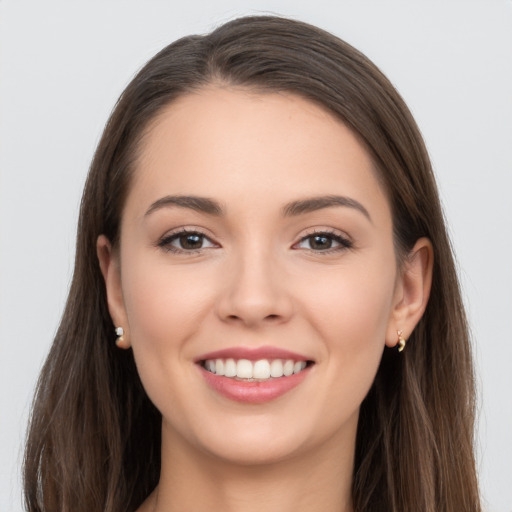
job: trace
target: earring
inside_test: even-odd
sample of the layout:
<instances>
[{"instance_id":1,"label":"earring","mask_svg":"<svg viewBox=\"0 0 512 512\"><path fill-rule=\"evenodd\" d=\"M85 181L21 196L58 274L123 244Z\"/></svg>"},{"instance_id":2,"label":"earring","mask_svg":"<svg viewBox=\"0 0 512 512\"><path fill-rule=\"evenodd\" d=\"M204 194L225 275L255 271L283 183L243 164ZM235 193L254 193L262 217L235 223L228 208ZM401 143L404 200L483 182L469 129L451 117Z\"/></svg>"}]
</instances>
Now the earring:
<instances>
[{"instance_id":1,"label":"earring","mask_svg":"<svg viewBox=\"0 0 512 512\"><path fill-rule=\"evenodd\" d=\"M407 341L403 338L401 329L397 331L398 338L397 342L398 346L398 351L401 352L404 350L405 346Z\"/></svg>"},{"instance_id":2,"label":"earring","mask_svg":"<svg viewBox=\"0 0 512 512\"><path fill-rule=\"evenodd\" d=\"M124 337L124 329L121 327L116 327L115 332L115 333L117 336L116 345L121 348L125 348L123 346L125 340Z\"/></svg>"}]
</instances>

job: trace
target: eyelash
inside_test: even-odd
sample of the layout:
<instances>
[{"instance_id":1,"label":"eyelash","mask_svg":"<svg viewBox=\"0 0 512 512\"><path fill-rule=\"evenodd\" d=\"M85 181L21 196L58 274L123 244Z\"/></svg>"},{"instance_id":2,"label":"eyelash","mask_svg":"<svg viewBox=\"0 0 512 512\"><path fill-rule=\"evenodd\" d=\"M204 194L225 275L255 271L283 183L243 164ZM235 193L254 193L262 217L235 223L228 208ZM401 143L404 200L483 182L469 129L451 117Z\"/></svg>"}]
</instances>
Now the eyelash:
<instances>
[{"instance_id":1,"label":"eyelash","mask_svg":"<svg viewBox=\"0 0 512 512\"><path fill-rule=\"evenodd\" d=\"M313 239L315 237L322 237L335 242L339 244L337 247L320 250L315 250L311 248L305 249L315 254L319 254L324 255L342 251L353 248L353 243L348 239L333 231L327 230L314 230L314 231L306 235L300 239L300 241L294 244L293 248L305 241Z\"/></svg>"},{"instance_id":2,"label":"eyelash","mask_svg":"<svg viewBox=\"0 0 512 512\"><path fill-rule=\"evenodd\" d=\"M187 229L181 229L181 230L164 236L156 245L165 251L180 254L193 254L201 252L202 250L217 246L206 234L196 229L191 230ZM316 254L330 254L352 248L353 244L350 240L333 231L325 230L316 230L304 236L296 243L292 247L292 249L299 250L297 246L308 240L310 240L316 237L321 237L337 243L337 247L318 250L309 247L305 249ZM188 249L175 247L170 244L184 236L196 236L201 238L202 244L206 240L210 241L211 247L201 247L194 249Z\"/></svg>"},{"instance_id":3,"label":"eyelash","mask_svg":"<svg viewBox=\"0 0 512 512\"><path fill-rule=\"evenodd\" d=\"M164 236L156 245L164 250L164 251L181 254L185 253L190 254L194 254L200 252L209 247L202 247L195 249L188 249L175 247L171 244L176 240L184 236L196 236L201 237L202 241L207 240L214 246L216 245L207 235L199 230L195 229L191 230L187 229L181 229L181 230Z\"/></svg>"}]
</instances>

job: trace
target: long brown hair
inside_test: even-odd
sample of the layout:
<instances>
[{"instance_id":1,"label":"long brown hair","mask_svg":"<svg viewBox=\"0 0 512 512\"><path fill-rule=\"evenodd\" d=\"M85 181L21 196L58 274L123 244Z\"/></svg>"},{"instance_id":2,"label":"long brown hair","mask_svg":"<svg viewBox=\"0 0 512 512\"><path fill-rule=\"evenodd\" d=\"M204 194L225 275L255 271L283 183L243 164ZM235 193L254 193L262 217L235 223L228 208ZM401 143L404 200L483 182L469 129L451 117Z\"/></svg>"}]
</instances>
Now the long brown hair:
<instances>
[{"instance_id":1,"label":"long brown hair","mask_svg":"<svg viewBox=\"0 0 512 512\"><path fill-rule=\"evenodd\" d=\"M108 122L92 162L81 203L74 274L65 311L53 345L39 379L27 441L24 472L26 505L29 511L116 512L134 511L158 483L160 466L161 416L147 397L139 379L131 351L116 351L114 328L108 312L104 286L96 256L96 237L104 233L114 244L118 243L120 218L144 132L151 120L176 98L213 82L265 91L287 91L303 96L327 109L353 130L366 146L392 207L396 253L400 262L420 237L429 237L435 250L433 284L428 307L402 354L386 348L373 386L362 404L358 428L352 492L355 511L479 512L480 508L473 451L474 381L468 330L453 259L431 166L420 132L404 102L384 75L362 54L333 35L305 23L267 16L239 18L204 36L185 37L163 49L145 65L122 94Z\"/></svg>"}]
</instances>

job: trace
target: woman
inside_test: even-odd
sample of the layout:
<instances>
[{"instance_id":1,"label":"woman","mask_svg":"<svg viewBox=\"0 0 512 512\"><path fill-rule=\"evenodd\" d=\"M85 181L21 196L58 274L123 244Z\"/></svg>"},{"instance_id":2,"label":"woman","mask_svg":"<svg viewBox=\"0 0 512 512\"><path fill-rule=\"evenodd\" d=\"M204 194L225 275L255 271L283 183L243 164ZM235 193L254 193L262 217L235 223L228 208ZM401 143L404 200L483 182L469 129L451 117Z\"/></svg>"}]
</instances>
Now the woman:
<instances>
[{"instance_id":1,"label":"woman","mask_svg":"<svg viewBox=\"0 0 512 512\"><path fill-rule=\"evenodd\" d=\"M406 106L386 78L360 53L330 34L300 22L270 17L252 17L233 20L206 36L185 37L164 49L141 70L123 93L107 125L93 161L82 200L74 276L64 316L39 382L25 458L27 510L120 511L219 510L456 511L480 510L473 454L473 376L466 321L433 175L421 136Z\"/></svg>"}]
</instances>

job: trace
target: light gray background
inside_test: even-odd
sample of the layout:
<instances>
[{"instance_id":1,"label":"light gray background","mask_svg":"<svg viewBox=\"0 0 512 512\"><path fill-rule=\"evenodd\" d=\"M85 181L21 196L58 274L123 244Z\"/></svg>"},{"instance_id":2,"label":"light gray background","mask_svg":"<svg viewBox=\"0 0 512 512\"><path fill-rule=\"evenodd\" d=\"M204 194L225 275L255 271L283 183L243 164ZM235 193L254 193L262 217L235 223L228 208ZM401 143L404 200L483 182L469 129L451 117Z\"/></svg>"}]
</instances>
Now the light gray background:
<instances>
[{"instance_id":1,"label":"light gray background","mask_svg":"<svg viewBox=\"0 0 512 512\"><path fill-rule=\"evenodd\" d=\"M87 168L100 133L115 100L137 69L160 48L184 34L205 32L224 21L248 13L273 12L308 21L337 34L367 54L387 74L409 104L423 132L432 157L456 253L474 337L479 376L480 412L478 431L478 460L483 494L490 512L512 512L512 181L512 0L457 1L453 0L265 1L236 0L134 1L78 1L0 0L0 475L0 512L21 511L19 468L26 422L35 381L60 317L72 269L78 205Z\"/></svg>"}]
</instances>

